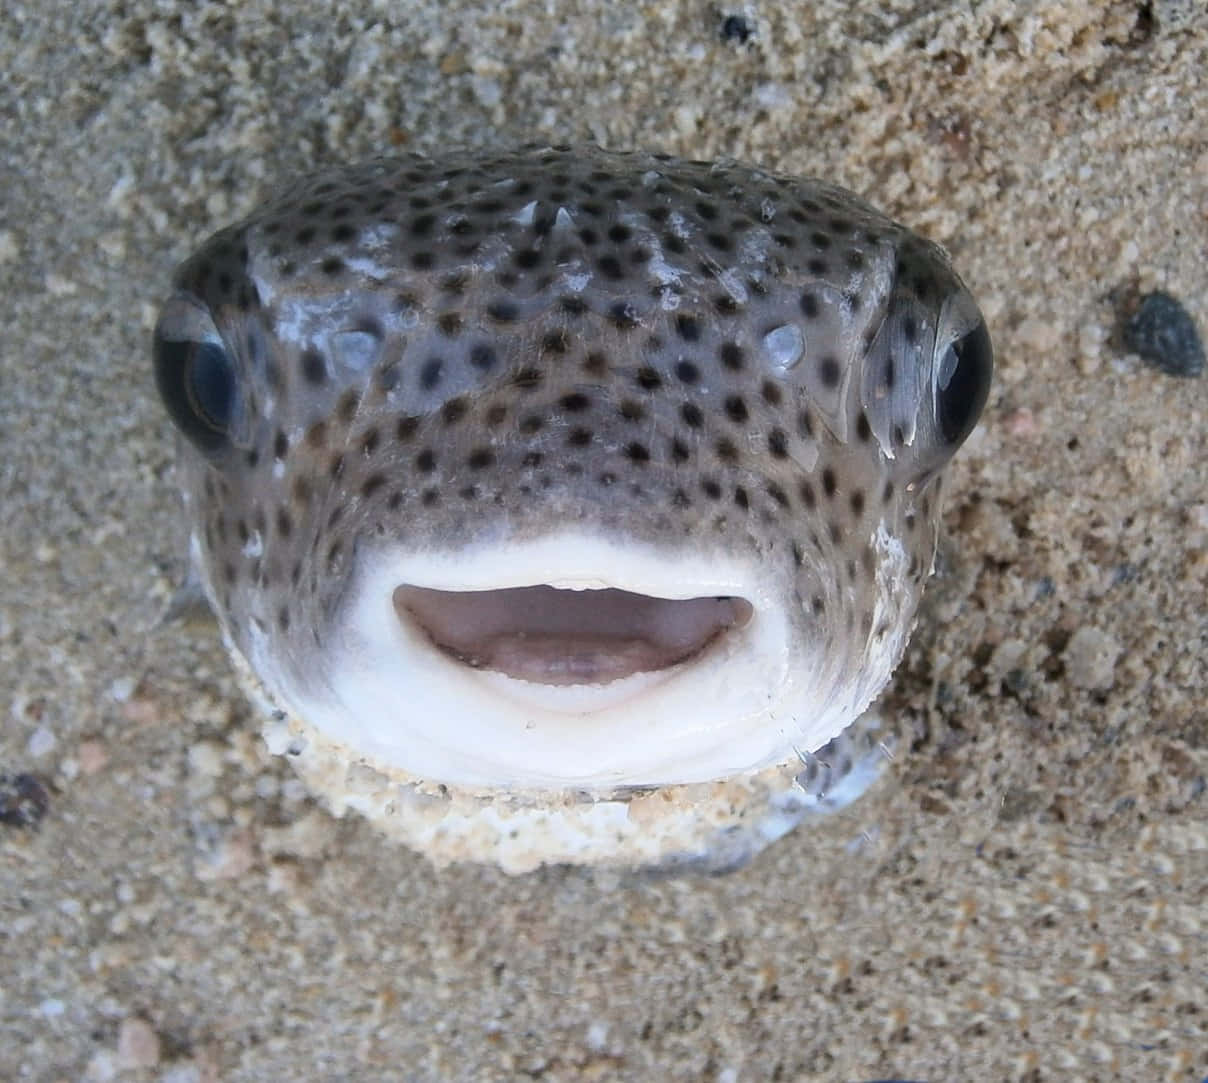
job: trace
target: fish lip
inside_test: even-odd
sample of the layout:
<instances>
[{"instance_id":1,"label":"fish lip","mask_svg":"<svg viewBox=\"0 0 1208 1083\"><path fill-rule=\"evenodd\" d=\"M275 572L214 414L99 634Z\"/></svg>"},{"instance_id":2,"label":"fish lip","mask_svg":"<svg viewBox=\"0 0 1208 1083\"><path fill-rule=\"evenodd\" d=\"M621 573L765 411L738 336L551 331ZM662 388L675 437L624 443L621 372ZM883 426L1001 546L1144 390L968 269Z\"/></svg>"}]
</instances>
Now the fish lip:
<instances>
[{"instance_id":1,"label":"fish lip","mask_svg":"<svg viewBox=\"0 0 1208 1083\"><path fill-rule=\"evenodd\" d=\"M795 747L817 747L850 720L826 703L799 702L822 660L803 650L789 611L784 583L754 556L617 539L579 528L528 539L481 539L473 546L439 551L407 551L395 542L365 550L321 653L278 654L267 641L247 658L284 708L372 762L430 780L481 788L554 790L713 781L779 761ZM401 582L447 591L530 585L536 580L567 588L616 588L660 598L739 597L751 603L751 620L679 664L602 685L536 686L466 667L433 647L425 635L399 621L392 594ZM801 733L800 720L825 731Z\"/></svg>"}]
</instances>

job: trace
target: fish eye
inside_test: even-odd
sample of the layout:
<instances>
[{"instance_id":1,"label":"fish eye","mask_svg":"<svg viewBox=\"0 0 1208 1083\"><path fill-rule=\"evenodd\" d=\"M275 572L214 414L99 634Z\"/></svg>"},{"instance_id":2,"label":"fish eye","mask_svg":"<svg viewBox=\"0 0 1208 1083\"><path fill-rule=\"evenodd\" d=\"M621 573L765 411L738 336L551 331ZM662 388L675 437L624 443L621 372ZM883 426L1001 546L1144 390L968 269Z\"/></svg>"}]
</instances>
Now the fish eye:
<instances>
[{"instance_id":1,"label":"fish eye","mask_svg":"<svg viewBox=\"0 0 1208 1083\"><path fill-rule=\"evenodd\" d=\"M166 337L161 330L156 333L154 348L154 364L158 390L171 416L184 435L206 454L213 454L229 444L237 397L236 393L237 375L233 359L221 343L209 340L174 339Z\"/></svg>"},{"instance_id":2,"label":"fish eye","mask_svg":"<svg viewBox=\"0 0 1208 1083\"><path fill-rule=\"evenodd\" d=\"M941 436L948 445L954 447L964 441L974 427L988 398L993 366L993 348L984 321L979 320L976 326L946 347L940 361L936 384L936 419Z\"/></svg>"}]
</instances>

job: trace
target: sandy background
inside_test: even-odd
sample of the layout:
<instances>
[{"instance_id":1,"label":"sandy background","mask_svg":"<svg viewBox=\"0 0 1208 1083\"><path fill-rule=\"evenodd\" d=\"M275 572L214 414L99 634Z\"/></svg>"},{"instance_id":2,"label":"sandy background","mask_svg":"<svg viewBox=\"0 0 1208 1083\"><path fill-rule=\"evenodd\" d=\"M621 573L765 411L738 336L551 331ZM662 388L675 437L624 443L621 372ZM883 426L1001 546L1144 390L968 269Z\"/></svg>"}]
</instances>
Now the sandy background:
<instances>
[{"instance_id":1,"label":"sandy background","mask_svg":"<svg viewBox=\"0 0 1208 1083\"><path fill-rule=\"evenodd\" d=\"M0 1080L837 1080L1190 1080L1208 1077L1208 436L1208 384L1159 375L1113 340L1118 298L1132 288L1170 290L1208 327L1208 18L1202 3L799 3L460 2L195 5L178 0L7 4L0 18L0 601L0 773L31 772L50 800L36 828L0 826ZM156 625L185 564L168 424L152 394L148 330L171 269L207 232L252 208L277 180L314 165L391 150L588 138L703 157L727 154L840 181L949 246L988 316L1001 361L987 416L951 475L944 571L888 702L913 739L872 795L819 828L798 832L728 878L645 881L555 869L515 880L481 867L442 871L313 805L284 764L266 759L210 621ZM723 16L746 13L754 35L722 40Z\"/></svg>"}]
</instances>

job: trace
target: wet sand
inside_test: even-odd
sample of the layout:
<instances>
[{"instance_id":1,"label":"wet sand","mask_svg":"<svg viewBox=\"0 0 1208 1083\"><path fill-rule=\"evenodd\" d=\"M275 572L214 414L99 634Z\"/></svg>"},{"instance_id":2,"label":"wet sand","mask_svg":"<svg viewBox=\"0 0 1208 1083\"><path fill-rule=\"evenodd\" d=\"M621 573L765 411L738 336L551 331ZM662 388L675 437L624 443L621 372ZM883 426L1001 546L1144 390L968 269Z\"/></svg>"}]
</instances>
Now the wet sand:
<instances>
[{"instance_id":1,"label":"wet sand","mask_svg":"<svg viewBox=\"0 0 1208 1083\"><path fill-rule=\"evenodd\" d=\"M1114 330L1125 298L1159 288L1178 296L1208 332L1208 15L1198 3L969 5L577 5L444 3L216 8L140 1L113 7L20 3L5 12L0 107L0 275L5 331L0 352L0 675L5 808L24 773L32 826L0 825L0 1078L16 1080L872 1080L1199 1080L1208 1075L1208 423L1208 384L1166 376L1125 351ZM951 473L941 574L884 707L907 737L883 782L847 812L789 837L726 878L650 879L554 869L515 879L478 866L436 870L354 819L332 820L264 747L209 619L158 623L186 564L169 429L150 384L149 329L172 268L207 233L249 210L281 179L316 165L402 149L588 140L703 157L726 155L841 182L948 247L987 315L1000 361L987 414Z\"/></svg>"}]
</instances>

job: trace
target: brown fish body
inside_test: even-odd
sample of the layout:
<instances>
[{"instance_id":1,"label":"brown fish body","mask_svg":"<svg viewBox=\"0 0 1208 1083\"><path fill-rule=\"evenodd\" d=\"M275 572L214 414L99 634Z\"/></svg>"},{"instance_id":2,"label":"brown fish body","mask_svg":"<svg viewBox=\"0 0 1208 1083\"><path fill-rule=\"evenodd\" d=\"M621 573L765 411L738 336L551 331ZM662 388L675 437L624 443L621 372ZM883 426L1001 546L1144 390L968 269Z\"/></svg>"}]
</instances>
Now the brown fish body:
<instances>
[{"instance_id":1,"label":"brown fish body","mask_svg":"<svg viewBox=\"0 0 1208 1083\"><path fill-rule=\"evenodd\" d=\"M935 547L941 470L977 420L989 386L990 346L979 312L942 252L835 186L741 167L580 148L533 148L505 154L383 160L315 175L210 241L180 269L156 333L159 389L183 433L181 470L199 568L228 637L267 695L314 748L328 743L372 765L390 787L461 787L540 811L548 793L583 792L598 821L619 789L687 786L774 769L829 742L868 705L900 657ZM568 854L537 841L534 861Z\"/></svg>"}]
</instances>

